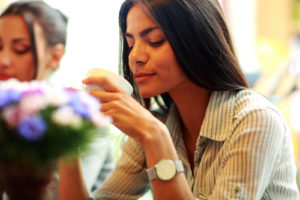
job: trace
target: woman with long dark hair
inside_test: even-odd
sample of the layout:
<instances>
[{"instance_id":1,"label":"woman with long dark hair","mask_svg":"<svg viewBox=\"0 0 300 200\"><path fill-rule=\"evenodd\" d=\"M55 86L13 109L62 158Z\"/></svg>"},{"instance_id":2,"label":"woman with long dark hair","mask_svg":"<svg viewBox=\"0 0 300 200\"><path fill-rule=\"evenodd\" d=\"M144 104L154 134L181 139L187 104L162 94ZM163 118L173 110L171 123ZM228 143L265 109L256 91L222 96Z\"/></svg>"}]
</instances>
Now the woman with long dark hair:
<instances>
[{"instance_id":1,"label":"woman with long dark hair","mask_svg":"<svg viewBox=\"0 0 300 200\"><path fill-rule=\"evenodd\" d=\"M50 76L59 66L60 62L64 55L67 38L67 26L68 18L59 10L54 8L43 1L35 0L24 0L11 3L0 15L0 82L14 77L20 81L47 80ZM85 180L89 181L89 190L92 191L94 187L102 184L103 180L108 176L112 169L114 164L110 142L108 134L106 137L96 138L91 147L101 155L97 154L97 159L88 156L84 157L85 161L84 166L85 173L89 175ZM55 175L52 180L47 189L47 200L58 199L58 179ZM0 200L4 188L0 179ZM104 146L100 146L95 149L95 144L103 144Z\"/></svg>"},{"instance_id":2,"label":"woman with long dark hair","mask_svg":"<svg viewBox=\"0 0 300 200\"><path fill-rule=\"evenodd\" d=\"M0 18L1 22L0 53L1 60L0 65L0 77L2 81L11 78L16 78L21 81L29 81L35 79L40 80L48 78L52 71L56 69L65 51L67 18L58 10L51 7L44 2L40 1L20 1L10 4L1 14Z\"/></svg>"},{"instance_id":3,"label":"woman with long dark hair","mask_svg":"<svg viewBox=\"0 0 300 200\"><path fill-rule=\"evenodd\" d=\"M52 72L56 70L65 52L67 24L67 18L58 10L53 8L44 2L42 1L18 1L9 5L0 15L0 82L11 78L15 78L21 81L41 80L48 79ZM58 180L53 176L53 180L49 186L47 195L49 199L57 199L58 195ZM0 187L0 199L2 199L2 190L4 190L4 185ZM2 183L0 180L0 186Z\"/></svg>"},{"instance_id":4,"label":"woman with long dark hair","mask_svg":"<svg viewBox=\"0 0 300 200\"><path fill-rule=\"evenodd\" d=\"M134 88L134 99L105 77L91 77L82 81L86 84L100 85L105 91L92 90L89 92L102 102L102 112L112 117L114 125L130 137L123 147L123 153L112 174L100 189L93 194L95 199L137 199L147 190L150 182L155 199L297 199L299 194L296 184L296 171L291 140L287 125L278 110L262 96L248 88L248 84L239 65L218 1L213 0L125 0L120 10L119 20L121 32L121 72ZM88 199L87 194L78 178L81 172L77 164L64 169L66 173L72 171L73 176L64 175L61 184L61 199ZM75 191L70 188L80 188Z\"/></svg>"}]
</instances>

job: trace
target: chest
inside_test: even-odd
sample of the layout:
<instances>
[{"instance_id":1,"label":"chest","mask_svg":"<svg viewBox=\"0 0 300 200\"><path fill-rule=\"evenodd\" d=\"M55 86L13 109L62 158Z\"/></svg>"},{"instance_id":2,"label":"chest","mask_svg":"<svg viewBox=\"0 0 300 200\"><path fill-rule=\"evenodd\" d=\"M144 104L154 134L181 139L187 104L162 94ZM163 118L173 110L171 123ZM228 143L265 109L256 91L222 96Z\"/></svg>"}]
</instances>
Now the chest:
<instances>
[{"instance_id":1,"label":"chest","mask_svg":"<svg viewBox=\"0 0 300 200\"><path fill-rule=\"evenodd\" d=\"M194 157L196 149L196 141L193 140L189 138L185 137L184 138L184 142L185 146L188 159L189 162L191 166L191 169L195 168L194 167Z\"/></svg>"},{"instance_id":2,"label":"chest","mask_svg":"<svg viewBox=\"0 0 300 200\"><path fill-rule=\"evenodd\" d=\"M189 175L190 180L189 182L193 183L193 192L199 196L207 194L211 194L213 189L216 184L216 178L222 173L224 165L224 157L226 154L225 148L223 148L223 142L214 142L203 140L197 145L194 154L194 167L192 171L190 171L194 173Z\"/></svg>"}]
</instances>

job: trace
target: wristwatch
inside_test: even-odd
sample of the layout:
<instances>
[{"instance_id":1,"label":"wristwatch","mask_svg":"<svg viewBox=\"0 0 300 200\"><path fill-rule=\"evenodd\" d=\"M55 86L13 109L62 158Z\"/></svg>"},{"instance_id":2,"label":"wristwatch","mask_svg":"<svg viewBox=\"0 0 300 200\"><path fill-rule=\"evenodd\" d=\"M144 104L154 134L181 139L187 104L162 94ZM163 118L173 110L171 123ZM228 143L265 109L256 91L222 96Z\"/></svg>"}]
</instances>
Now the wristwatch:
<instances>
[{"instance_id":1,"label":"wristwatch","mask_svg":"<svg viewBox=\"0 0 300 200\"><path fill-rule=\"evenodd\" d=\"M177 173L185 171L184 170L183 164L181 160L177 160L161 159L157 164L150 168L146 170L148 177L150 181L153 179L158 179L166 181L171 180Z\"/></svg>"}]
</instances>

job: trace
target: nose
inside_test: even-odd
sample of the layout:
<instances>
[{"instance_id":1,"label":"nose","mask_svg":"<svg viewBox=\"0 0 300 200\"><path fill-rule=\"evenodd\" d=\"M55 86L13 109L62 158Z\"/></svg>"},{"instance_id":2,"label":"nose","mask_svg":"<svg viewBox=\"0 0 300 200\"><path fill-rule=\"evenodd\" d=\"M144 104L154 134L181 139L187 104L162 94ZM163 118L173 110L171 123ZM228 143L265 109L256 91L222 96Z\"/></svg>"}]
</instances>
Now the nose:
<instances>
[{"instance_id":1,"label":"nose","mask_svg":"<svg viewBox=\"0 0 300 200\"><path fill-rule=\"evenodd\" d=\"M136 41L129 55L129 62L131 66L139 67L144 65L147 61L148 59L147 48L143 43L142 41Z\"/></svg>"},{"instance_id":2,"label":"nose","mask_svg":"<svg viewBox=\"0 0 300 200\"><path fill-rule=\"evenodd\" d=\"M1 51L0 49L0 66L1 68L8 67L11 65L11 57L10 52L6 51L2 49Z\"/></svg>"}]
</instances>

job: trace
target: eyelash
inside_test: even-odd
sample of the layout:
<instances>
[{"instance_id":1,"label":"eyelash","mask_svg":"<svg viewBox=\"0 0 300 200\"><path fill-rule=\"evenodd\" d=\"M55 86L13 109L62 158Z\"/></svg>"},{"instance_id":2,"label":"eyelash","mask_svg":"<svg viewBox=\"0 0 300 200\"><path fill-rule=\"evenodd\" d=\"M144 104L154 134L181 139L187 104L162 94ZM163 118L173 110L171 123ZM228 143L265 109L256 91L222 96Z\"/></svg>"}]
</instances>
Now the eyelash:
<instances>
[{"instance_id":1,"label":"eyelash","mask_svg":"<svg viewBox=\"0 0 300 200\"><path fill-rule=\"evenodd\" d=\"M25 48L21 50L15 50L16 54L17 54L21 55L26 53L32 49L30 48Z\"/></svg>"},{"instance_id":2,"label":"eyelash","mask_svg":"<svg viewBox=\"0 0 300 200\"><path fill-rule=\"evenodd\" d=\"M161 40L157 42L149 42L151 46L156 47L158 47L165 42L165 39L164 39L162 40Z\"/></svg>"},{"instance_id":3,"label":"eyelash","mask_svg":"<svg viewBox=\"0 0 300 200\"><path fill-rule=\"evenodd\" d=\"M21 49L20 50L16 48L13 50L16 54L21 55L25 54L31 50L31 47L25 47ZM2 51L3 47L2 43L1 45L0 43L0 51Z\"/></svg>"},{"instance_id":4,"label":"eyelash","mask_svg":"<svg viewBox=\"0 0 300 200\"><path fill-rule=\"evenodd\" d=\"M149 42L149 44L153 47L158 47L162 45L165 41L165 39L161 40L157 42ZM133 45L132 47L129 47L129 51L130 53L133 48Z\"/></svg>"}]
</instances>

